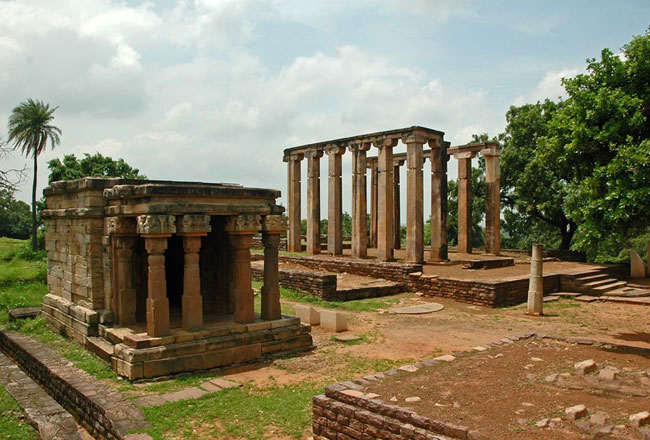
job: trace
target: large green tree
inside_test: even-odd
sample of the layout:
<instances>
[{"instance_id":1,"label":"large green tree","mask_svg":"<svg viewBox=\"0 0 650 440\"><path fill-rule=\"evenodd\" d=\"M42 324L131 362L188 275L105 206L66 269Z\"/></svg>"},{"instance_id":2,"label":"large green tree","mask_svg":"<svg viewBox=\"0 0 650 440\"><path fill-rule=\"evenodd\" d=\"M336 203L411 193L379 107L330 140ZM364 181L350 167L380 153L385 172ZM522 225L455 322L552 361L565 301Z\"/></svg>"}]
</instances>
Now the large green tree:
<instances>
[{"instance_id":1,"label":"large green tree","mask_svg":"<svg viewBox=\"0 0 650 440\"><path fill-rule=\"evenodd\" d=\"M501 195L504 213L504 228L510 237L517 237L512 244L516 246L528 246L532 241L566 250L570 248L578 224L568 218L563 209L568 189L568 184L574 180L574 171L572 165L566 162L564 153L560 150L554 154L547 154L548 138L555 133L557 122L553 120L565 104L547 100L542 103L528 104L519 107L511 106L506 115L507 128L500 138L502 146L501 157ZM559 240L553 238L558 236Z\"/></svg>"},{"instance_id":2,"label":"large green tree","mask_svg":"<svg viewBox=\"0 0 650 440\"><path fill-rule=\"evenodd\" d=\"M65 155L62 160L57 158L49 161L48 166L50 171L49 178L49 182L64 180L72 180L84 177L117 177L127 179L146 179L146 175L140 174L139 168L134 168L127 163L121 158L115 160L108 156L104 156L99 153L92 155L85 153L84 158L80 160L73 154Z\"/></svg>"},{"instance_id":3,"label":"large green tree","mask_svg":"<svg viewBox=\"0 0 650 440\"><path fill-rule=\"evenodd\" d=\"M52 124L53 114L58 107L51 108L50 105L30 98L13 109L9 119L9 131L8 142L18 149L27 157L32 156L34 165L32 195L32 250L37 252L37 226L36 203L38 156L46 149L48 141L52 148L60 143L61 130Z\"/></svg>"},{"instance_id":4,"label":"large green tree","mask_svg":"<svg viewBox=\"0 0 650 440\"><path fill-rule=\"evenodd\" d=\"M25 239L29 237L31 224L30 213L30 208L27 203L15 199L13 192L7 189L0 188L0 236L4 236L14 238Z\"/></svg>"},{"instance_id":5,"label":"large green tree","mask_svg":"<svg viewBox=\"0 0 650 440\"><path fill-rule=\"evenodd\" d=\"M608 49L602 50L600 60L588 59L587 73L563 80L569 99L553 120L555 133L549 138L546 157L561 154L566 164L572 168L575 179L570 183L564 209L570 219L580 225L577 246L587 250L597 249L600 244L607 241L624 242L647 230L650 216L650 30L644 35L635 37L617 55Z\"/></svg>"}]
</instances>

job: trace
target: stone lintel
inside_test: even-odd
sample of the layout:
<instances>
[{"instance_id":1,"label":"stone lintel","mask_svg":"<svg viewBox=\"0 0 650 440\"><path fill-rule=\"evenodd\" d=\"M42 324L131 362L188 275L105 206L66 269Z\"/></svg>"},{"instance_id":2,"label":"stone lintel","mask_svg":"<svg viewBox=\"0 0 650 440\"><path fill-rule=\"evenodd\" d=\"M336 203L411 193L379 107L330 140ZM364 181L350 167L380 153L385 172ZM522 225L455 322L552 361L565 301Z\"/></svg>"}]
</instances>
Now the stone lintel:
<instances>
[{"instance_id":1,"label":"stone lintel","mask_svg":"<svg viewBox=\"0 0 650 440\"><path fill-rule=\"evenodd\" d=\"M258 232L262 227L260 217L259 215L238 215L231 217L227 220L225 230L230 234L254 234Z\"/></svg>"},{"instance_id":2,"label":"stone lintel","mask_svg":"<svg viewBox=\"0 0 650 440\"><path fill-rule=\"evenodd\" d=\"M287 219L285 216L277 215L268 215L262 217L261 226L262 232L269 233L281 233L286 232L287 228Z\"/></svg>"},{"instance_id":3,"label":"stone lintel","mask_svg":"<svg viewBox=\"0 0 650 440\"><path fill-rule=\"evenodd\" d=\"M210 215L194 214L187 214L178 217L177 220L179 220L176 224L176 230L179 235L192 236L192 235L197 236L207 235L207 233L211 231L210 219Z\"/></svg>"},{"instance_id":4,"label":"stone lintel","mask_svg":"<svg viewBox=\"0 0 650 440\"><path fill-rule=\"evenodd\" d=\"M452 154L456 160L465 159L471 159L475 157L476 156L476 152L468 151L462 151L458 152L454 151Z\"/></svg>"},{"instance_id":5,"label":"stone lintel","mask_svg":"<svg viewBox=\"0 0 650 440\"><path fill-rule=\"evenodd\" d=\"M150 236L155 235L160 235L165 236L176 232L176 228L175 223L176 217L172 215L141 215L137 217L137 234L146 235Z\"/></svg>"}]
</instances>

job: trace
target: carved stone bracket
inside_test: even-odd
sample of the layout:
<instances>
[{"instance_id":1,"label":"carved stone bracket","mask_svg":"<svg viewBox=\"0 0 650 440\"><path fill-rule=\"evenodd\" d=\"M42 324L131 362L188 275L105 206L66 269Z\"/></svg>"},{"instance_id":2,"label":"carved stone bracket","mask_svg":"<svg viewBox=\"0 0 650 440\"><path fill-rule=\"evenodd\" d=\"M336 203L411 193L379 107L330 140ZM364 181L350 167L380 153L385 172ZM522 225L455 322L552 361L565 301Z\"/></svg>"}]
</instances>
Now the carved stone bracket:
<instances>
[{"instance_id":1,"label":"carved stone bracket","mask_svg":"<svg viewBox=\"0 0 650 440\"><path fill-rule=\"evenodd\" d=\"M285 216L277 215L267 215L262 217L261 230L267 233L281 233L287 231L287 219Z\"/></svg>"},{"instance_id":2,"label":"carved stone bracket","mask_svg":"<svg viewBox=\"0 0 650 440\"><path fill-rule=\"evenodd\" d=\"M211 231L210 219L210 215L182 215L177 218L176 230L179 235L205 235Z\"/></svg>"},{"instance_id":3,"label":"carved stone bracket","mask_svg":"<svg viewBox=\"0 0 650 440\"><path fill-rule=\"evenodd\" d=\"M172 215L142 215L137 217L137 233L145 235L168 235L176 232L175 220L177 219Z\"/></svg>"},{"instance_id":4,"label":"carved stone bracket","mask_svg":"<svg viewBox=\"0 0 650 440\"><path fill-rule=\"evenodd\" d=\"M231 234L253 234L257 232L261 229L261 223L259 215L240 215L234 216L228 218L225 229Z\"/></svg>"},{"instance_id":5,"label":"carved stone bracket","mask_svg":"<svg viewBox=\"0 0 650 440\"><path fill-rule=\"evenodd\" d=\"M137 235L136 221L136 217L106 217L105 220L105 227L106 235Z\"/></svg>"}]
</instances>

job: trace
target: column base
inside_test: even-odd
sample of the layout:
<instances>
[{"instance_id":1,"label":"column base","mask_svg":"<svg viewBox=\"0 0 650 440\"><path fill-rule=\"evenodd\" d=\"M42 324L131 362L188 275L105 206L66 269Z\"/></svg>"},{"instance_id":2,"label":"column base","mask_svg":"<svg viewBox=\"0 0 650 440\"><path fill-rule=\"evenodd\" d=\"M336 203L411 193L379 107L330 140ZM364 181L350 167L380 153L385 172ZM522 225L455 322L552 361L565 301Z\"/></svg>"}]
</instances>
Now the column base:
<instances>
[{"instance_id":1,"label":"column base","mask_svg":"<svg viewBox=\"0 0 650 440\"><path fill-rule=\"evenodd\" d=\"M182 328L187 331L197 331L203 329L203 300L201 295L196 295L192 296L182 295Z\"/></svg>"}]
</instances>

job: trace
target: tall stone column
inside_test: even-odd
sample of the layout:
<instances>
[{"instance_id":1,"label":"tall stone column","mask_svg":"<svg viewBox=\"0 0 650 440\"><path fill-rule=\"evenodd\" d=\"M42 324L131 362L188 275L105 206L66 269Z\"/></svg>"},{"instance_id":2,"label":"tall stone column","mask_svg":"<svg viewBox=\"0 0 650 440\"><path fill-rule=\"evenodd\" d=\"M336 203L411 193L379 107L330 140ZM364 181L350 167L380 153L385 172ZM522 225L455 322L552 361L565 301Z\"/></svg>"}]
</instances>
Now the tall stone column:
<instances>
[{"instance_id":1,"label":"tall stone column","mask_svg":"<svg viewBox=\"0 0 650 440\"><path fill-rule=\"evenodd\" d=\"M436 262L447 260L448 256L447 246L446 201L447 195L446 184L447 180L446 167L446 148L442 139L429 140L429 145L431 149L430 161L431 163L431 248L429 257L429 261Z\"/></svg>"},{"instance_id":2,"label":"tall stone column","mask_svg":"<svg viewBox=\"0 0 650 440\"><path fill-rule=\"evenodd\" d=\"M423 145L426 139L413 135L402 141L407 144L407 257L407 261L417 263L424 263L423 228Z\"/></svg>"},{"instance_id":3,"label":"tall stone column","mask_svg":"<svg viewBox=\"0 0 650 440\"><path fill-rule=\"evenodd\" d=\"M394 249L401 249L401 219L400 208L401 210L400 202L400 166L404 164L404 160L394 162L393 175L393 181L394 185L393 194L393 216L394 238L393 243Z\"/></svg>"},{"instance_id":4,"label":"tall stone column","mask_svg":"<svg viewBox=\"0 0 650 440\"><path fill-rule=\"evenodd\" d=\"M367 258L367 227L366 222L367 210L366 187L366 153L370 147L370 143L358 143L356 144L351 144L349 148L353 155L353 217L352 221L353 225L352 236L352 255L356 258Z\"/></svg>"},{"instance_id":5,"label":"tall stone column","mask_svg":"<svg viewBox=\"0 0 650 440\"><path fill-rule=\"evenodd\" d=\"M232 296L234 303L234 321L238 323L250 323L255 320L254 303L254 298L251 283L252 282L250 249L253 235L261 229L260 217L256 215L240 215L229 218L225 228L229 235L231 246L233 250L233 278L231 284Z\"/></svg>"},{"instance_id":6,"label":"tall stone column","mask_svg":"<svg viewBox=\"0 0 650 440\"><path fill-rule=\"evenodd\" d=\"M342 147L328 147L326 151L328 158L328 253L335 255L342 255L343 230L342 227L342 156L346 149Z\"/></svg>"},{"instance_id":7,"label":"tall stone column","mask_svg":"<svg viewBox=\"0 0 650 440\"><path fill-rule=\"evenodd\" d=\"M288 208L287 212L289 221L287 248L290 252L302 252L301 235L301 162L303 155L299 154L294 154L284 158L288 166Z\"/></svg>"},{"instance_id":8,"label":"tall stone column","mask_svg":"<svg viewBox=\"0 0 650 440\"><path fill-rule=\"evenodd\" d=\"M201 283L199 261L199 253L201 246L201 237L207 235L211 230L209 215L182 215L177 225L177 234L183 236L184 262L183 293L182 298L182 328L187 331L196 331L203 328L203 299L201 293Z\"/></svg>"},{"instance_id":9,"label":"tall stone column","mask_svg":"<svg viewBox=\"0 0 650 440\"><path fill-rule=\"evenodd\" d=\"M280 240L280 234L286 227L283 217L278 215L266 215L262 221L262 240L264 247L264 266L263 285L261 291L261 318L265 320L276 320L282 318L281 310L279 284L278 255L278 248Z\"/></svg>"},{"instance_id":10,"label":"tall stone column","mask_svg":"<svg viewBox=\"0 0 650 440\"><path fill-rule=\"evenodd\" d=\"M378 172L377 185L377 259L381 261L393 261L394 238L393 217L393 205L394 201L393 196L394 187L393 178L393 147L397 145L397 139L386 139L375 144L379 151L377 168Z\"/></svg>"},{"instance_id":11,"label":"tall stone column","mask_svg":"<svg viewBox=\"0 0 650 440\"><path fill-rule=\"evenodd\" d=\"M307 253L312 255L320 253L320 159L323 155L322 151L311 151L304 154L308 161L307 216Z\"/></svg>"},{"instance_id":12,"label":"tall stone column","mask_svg":"<svg viewBox=\"0 0 650 440\"><path fill-rule=\"evenodd\" d=\"M134 262L137 234L135 217L108 217L105 221L107 235L111 236L113 253L112 272L112 281L114 296L108 301L115 316L115 322L121 326L128 326L136 323L136 296Z\"/></svg>"},{"instance_id":13,"label":"tall stone column","mask_svg":"<svg viewBox=\"0 0 650 440\"><path fill-rule=\"evenodd\" d=\"M543 246L540 244L533 244L531 259L531 272L530 276L527 309L527 314L541 316L543 313Z\"/></svg>"},{"instance_id":14,"label":"tall stone column","mask_svg":"<svg viewBox=\"0 0 650 440\"><path fill-rule=\"evenodd\" d=\"M472 240L471 236L472 220L471 203L472 203L471 180L471 160L476 153L470 152L460 152L453 155L458 161L458 253L472 253Z\"/></svg>"},{"instance_id":15,"label":"tall stone column","mask_svg":"<svg viewBox=\"0 0 650 440\"><path fill-rule=\"evenodd\" d=\"M370 230L368 244L369 248L377 248L378 206L378 172L377 159L373 158L372 160L368 159L367 161L368 169L370 170L371 182L370 186L371 190L370 213Z\"/></svg>"},{"instance_id":16,"label":"tall stone column","mask_svg":"<svg viewBox=\"0 0 650 440\"><path fill-rule=\"evenodd\" d=\"M169 302L167 297L164 253L167 248L167 239L176 232L175 217L168 215L145 215L137 217L137 232L145 238L145 245L148 255L148 295L146 303L147 334L152 337L159 337L168 335L170 329Z\"/></svg>"},{"instance_id":17,"label":"tall stone column","mask_svg":"<svg viewBox=\"0 0 650 440\"><path fill-rule=\"evenodd\" d=\"M480 152L485 159L486 171L486 206L485 229L485 238L486 244L485 249L486 253L500 255L500 168L499 161L500 153L498 150L498 145L495 145L491 148Z\"/></svg>"}]
</instances>

